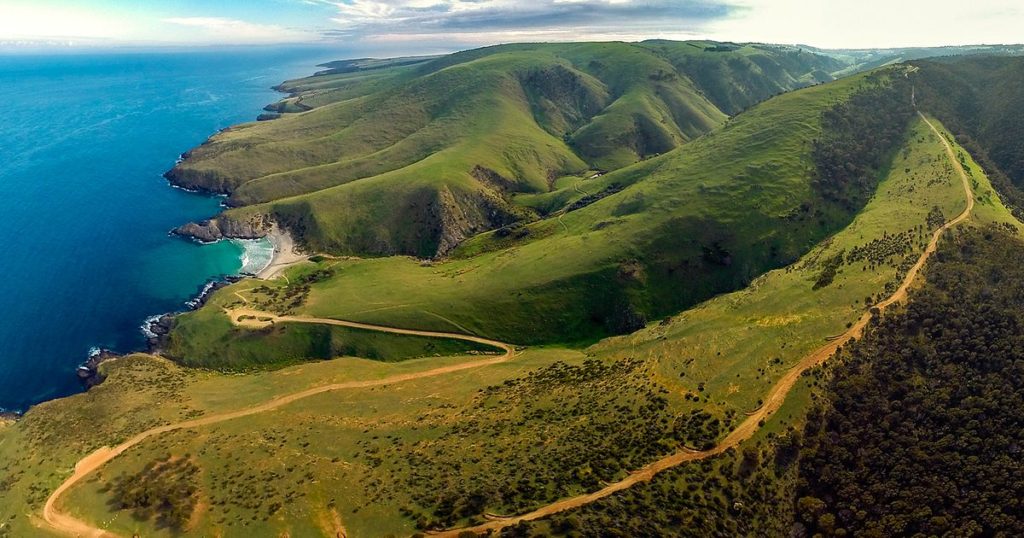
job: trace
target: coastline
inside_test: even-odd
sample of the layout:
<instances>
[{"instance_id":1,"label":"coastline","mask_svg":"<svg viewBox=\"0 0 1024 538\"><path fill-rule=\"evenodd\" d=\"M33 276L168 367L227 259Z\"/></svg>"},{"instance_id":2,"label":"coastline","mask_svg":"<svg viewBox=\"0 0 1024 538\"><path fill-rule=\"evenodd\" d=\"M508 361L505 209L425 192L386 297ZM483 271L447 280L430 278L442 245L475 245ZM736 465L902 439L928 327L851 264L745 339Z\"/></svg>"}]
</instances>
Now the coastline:
<instances>
[{"instance_id":1,"label":"coastline","mask_svg":"<svg viewBox=\"0 0 1024 538\"><path fill-rule=\"evenodd\" d=\"M146 339L144 350L136 350L156 355L162 355L164 345L173 327L177 316L201 308L212 294L221 288L247 278L270 280L281 276L286 269L298 263L308 260L310 256L299 252L291 234L269 219L258 222L237 223L225 218L222 213L204 221L187 223L174 229L169 233L204 244L214 243L223 240L237 241L243 250L243 265L236 274L208 280L193 297L184 303L185 309L148 316L139 327ZM76 374L86 391L103 382L104 378L99 371L99 365L103 362L118 358L122 354L106 349L92 349L87 359L76 369ZM170 187L195 194L217 197L225 197L230 193L191 184L183 180L175 173L179 165L187 159L192 150L179 154L173 168L164 173ZM271 257L265 266L254 274L245 270L245 252L249 247L242 243L267 239L272 245ZM232 128L228 127L218 130L199 146L209 144L213 137ZM10 418L17 418L18 414L8 416L0 411L0 426ZM227 207L223 200L220 206ZM282 92L275 86L274 91Z\"/></svg>"},{"instance_id":2,"label":"coastline","mask_svg":"<svg viewBox=\"0 0 1024 538\"><path fill-rule=\"evenodd\" d=\"M176 317L181 314L201 308L212 294L219 289L247 278L255 278L263 280L270 280L278 277L288 268L309 259L309 255L299 252L290 233L278 227L275 222L264 236L274 247L269 262L255 274L241 273L211 280L204 284L193 298L185 302L186 309L178 311L152 315L144 320L141 329L147 340L147 352L160 355L163 341L171 331ZM96 368L87 361L81 368L86 371L91 370L95 373Z\"/></svg>"},{"instance_id":3,"label":"coastline","mask_svg":"<svg viewBox=\"0 0 1024 538\"><path fill-rule=\"evenodd\" d=\"M256 279L269 280L279 277L287 268L309 259L309 255L300 253L296 248L295 241L289 232L278 227L275 222L266 236L273 245L273 253L269 264L256 274Z\"/></svg>"}]
</instances>

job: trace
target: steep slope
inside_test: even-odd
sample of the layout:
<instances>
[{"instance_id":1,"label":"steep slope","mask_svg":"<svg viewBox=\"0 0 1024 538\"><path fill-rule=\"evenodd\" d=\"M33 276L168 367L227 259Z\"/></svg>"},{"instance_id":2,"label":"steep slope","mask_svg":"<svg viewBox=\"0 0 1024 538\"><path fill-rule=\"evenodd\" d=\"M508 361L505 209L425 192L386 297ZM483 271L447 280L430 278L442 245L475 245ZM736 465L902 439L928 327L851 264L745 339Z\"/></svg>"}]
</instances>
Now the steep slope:
<instances>
[{"instance_id":1,"label":"steep slope","mask_svg":"<svg viewBox=\"0 0 1024 538\"><path fill-rule=\"evenodd\" d=\"M722 292L742 287L767 270L793 262L820 240L847 224L873 190L910 116L910 89L899 69L863 75L782 95L739 115L724 128L669 153L582 183L579 188L591 193L570 202L563 212L525 226L513 226L477 236L459 247L446 262L426 264L405 258L320 261L331 274L309 285L303 303L280 300L295 295L298 283L278 281L266 284L257 300L275 310L400 326L469 332L519 343L586 341L609 334L631 332L649 320L675 312ZM227 291L217 295L204 311L180 317L177 335L213 316L223 316L218 309L238 299ZM240 335L228 330L188 346L192 353L212 352Z\"/></svg>"},{"instance_id":2,"label":"steep slope","mask_svg":"<svg viewBox=\"0 0 1024 538\"><path fill-rule=\"evenodd\" d=\"M1024 87L1024 57L979 56L912 62L919 70L912 76L918 88L918 101L931 109L946 122L960 140L981 160L1002 193L1019 213L1024 207L1024 194L1020 190L1024 185Z\"/></svg>"},{"instance_id":3,"label":"steep slope","mask_svg":"<svg viewBox=\"0 0 1024 538\"><path fill-rule=\"evenodd\" d=\"M712 79L741 93L720 99L731 113L780 91L813 83L822 66L833 67L834 60L785 48L718 51L714 44L662 43L657 45L614 43L510 45L474 50L434 59L387 62L349 62L322 75L282 85L294 94L273 109L279 111L312 110L228 129L192 151L167 176L178 186L229 194L228 205L245 207L226 212L210 235L261 235L272 220L293 232L306 248L336 253L442 255L473 234L531 218L531 213L509 201L512 194L550 191L556 178L592 169L613 170L670 150L722 124L727 116L689 76L692 69L706 85ZM685 62L672 63L673 51L685 48L687 57L709 56L696 68ZM707 65L728 64L729 68L713 72Z\"/></svg>"}]
</instances>

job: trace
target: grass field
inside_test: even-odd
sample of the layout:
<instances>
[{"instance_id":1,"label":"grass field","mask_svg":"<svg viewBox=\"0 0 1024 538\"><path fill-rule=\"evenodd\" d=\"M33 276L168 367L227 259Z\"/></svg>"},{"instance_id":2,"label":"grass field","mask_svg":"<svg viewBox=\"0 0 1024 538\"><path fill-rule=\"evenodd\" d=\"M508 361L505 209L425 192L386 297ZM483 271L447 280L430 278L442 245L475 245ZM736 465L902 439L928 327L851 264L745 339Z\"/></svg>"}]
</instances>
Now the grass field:
<instances>
[{"instance_id":1,"label":"grass field","mask_svg":"<svg viewBox=\"0 0 1024 538\"><path fill-rule=\"evenodd\" d=\"M147 464L168 457L191 460L197 468L197 508L187 529L192 533L229 536L332 535L343 528L350 536L411 535L419 525L452 525L480 519L483 513L517 512L566 495L588 491L684 444L694 446L719 439L744 412L753 409L774 379L827 336L838 333L894 282L906 260L915 258L930 230L963 208L962 193L937 139L916 119L873 199L850 225L786 268L767 273L743 291L722 295L629 336L607 339L581 351L534 347L508 363L370 389L321 394L268 413L148 440L115 461L63 499L70 512L125 534L172 535L110 504L116 477L137 474ZM9 493L0 498L0 529L13 537L33 533L30 515L82 454L155 424L245 407L277 395L346 379L369 379L478 358L471 356L412 359L396 363L347 358L297 365L271 372L230 375L181 368L163 360L138 355L106 365L110 379L90 393L38 406L16 425L0 428L0 481ZM1003 208L979 168L965 155L978 200L971 224L1021 227ZM796 422L813 388L813 377L807 381L755 441Z\"/></svg>"}]
</instances>

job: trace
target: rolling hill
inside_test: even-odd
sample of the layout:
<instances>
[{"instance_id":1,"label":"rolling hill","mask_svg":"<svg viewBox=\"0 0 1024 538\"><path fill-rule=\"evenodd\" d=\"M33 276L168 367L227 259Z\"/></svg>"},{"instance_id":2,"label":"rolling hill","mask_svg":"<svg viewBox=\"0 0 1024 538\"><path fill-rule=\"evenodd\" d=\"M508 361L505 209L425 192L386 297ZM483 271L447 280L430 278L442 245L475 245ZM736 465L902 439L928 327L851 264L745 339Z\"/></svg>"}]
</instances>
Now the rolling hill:
<instances>
[{"instance_id":1,"label":"rolling hill","mask_svg":"<svg viewBox=\"0 0 1024 538\"><path fill-rule=\"evenodd\" d=\"M775 94L833 78L828 73L842 66L837 60L791 47L700 42L648 42L497 46L431 59L409 59L392 63L354 62L316 76L282 85L295 94L274 109L283 111L313 109L227 130L192 151L167 176L177 185L228 194L228 205L240 206L221 215L211 239L219 235L260 235L271 219L292 232L307 249L338 254L409 254L427 258L446 254L462 241L479 232L534 218L531 211L509 201L513 194L550 192L557 178L593 170L610 171L670 151L724 123L728 116Z\"/></svg>"},{"instance_id":2,"label":"rolling hill","mask_svg":"<svg viewBox=\"0 0 1024 538\"><path fill-rule=\"evenodd\" d=\"M538 221L478 235L455 249L447 260L427 264L405 257L339 260L327 258L304 271L321 271L313 283L299 277L264 284L258 300L275 310L424 329L466 332L526 344L591 341L604 335L631 332L650 320L671 314L722 292L741 288L767 270L792 263L822 239L846 225L870 195L911 113L910 88L899 69L853 77L781 95L738 115L725 126L678 149L598 177L580 176L562 188L564 206ZM245 283L219 292L205 309L179 317L168 350L174 356L213 365L208 359L238 341L259 339L261 335L230 329L220 308L238 300L233 291L253 286ZM298 287L305 289L302 301L283 300L297 294Z\"/></svg>"},{"instance_id":3,"label":"rolling hill","mask_svg":"<svg viewBox=\"0 0 1024 538\"><path fill-rule=\"evenodd\" d=\"M295 365L277 371L235 375L185 368L158 357L135 355L103 365L109 379L88 393L38 406L15 424L0 428L0 481L8 493L0 498L1 531L13 536L51 532L37 515L78 459L100 447L151 435L83 477L55 501L56 512L121 535L172 536L181 532L226 535L406 535L496 521L494 515L517 515L578 494L595 491L666 455L715 445L764 402L760 400L809 354L891 292L940 223L965 210L965 185L976 202L956 235L990 236L991 248L1012 248L1021 227L1002 205L979 166L957 146L944 152L944 134L917 117L908 120L876 189L851 223L787 267L765 274L739 293L725 294L626 336L603 340L584 350L539 347L497 356L470 355L413 359L395 363L350 358ZM819 389L819 374L801 377L781 408L761 422L754 438L715 457L673 467L639 484L581 506L506 529L505 533L597 536L611 529L626 534L732 535L748 532L782 533L809 512L816 529L829 528L831 506L796 500L797 479L813 470L786 455L804 449L796 433L817 422L805 419ZM938 255L948 264L987 252L975 247L953 256L945 245ZM258 290L234 288L251 308L261 307ZM931 271L928 286L960 281L944 277ZM962 183L952 159L955 151L967 175ZM869 332L865 346L882 341ZM299 266L289 278L310 270ZM982 269L974 279L994 274ZM979 289L972 297L992 297Z\"/></svg>"}]
</instances>

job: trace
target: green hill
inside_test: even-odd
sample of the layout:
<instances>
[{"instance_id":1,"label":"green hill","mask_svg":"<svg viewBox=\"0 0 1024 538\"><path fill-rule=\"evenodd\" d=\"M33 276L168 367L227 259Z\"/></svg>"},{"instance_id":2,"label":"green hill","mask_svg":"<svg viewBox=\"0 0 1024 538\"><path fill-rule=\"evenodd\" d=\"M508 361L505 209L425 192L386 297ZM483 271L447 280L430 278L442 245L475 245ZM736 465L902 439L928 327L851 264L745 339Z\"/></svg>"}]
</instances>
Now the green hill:
<instances>
[{"instance_id":1,"label":"green hill","mask_svg":"<svg viewBox=\"0 0 1024 538\"><path fill-rule=\"evenodd\" d=\"M781 95L744 112L719 129L679 149L593 179L580 179L562 190L570 192L565 207L545 219L476 236L456 249L449 260L427 264L403 257L356 260L323 259L318 265L328 275L310 284L300 303L281 300L298 294L303 268L286 280L273 281L254 296L270 309L398 326L472 333L524 344L590 341L605 335L629 332L722 292L741 288L765 271L791 263L824 238L846 225L874 190L911 114L910 88L899 69L849 78ZM210 331L212 319L225 318L220 308L237 300L236 291L255 287L247 281L222 291L202 310L179 317L170 352L178 357L215 356L235 339L253 337L237 330ZM203 337L185 345L186 333Z\"/></svg>"},{"instance_id":2,"label":"green hill","mask_svg":"<svg viewBox=\"0 0 1024 538\"><path fill-rule=\"evenodd\" d=\"M167 176L177 185L229 194L228 203L237 207L220 217L220 229L240 235L257 235L273 220L292 232L307 249L338 254L408 254L424 257L443 255L470 236L515 222L532 221L534 212L510 201L515 193L544 193L555 189L555 179L592 170L614 170L669 151L721 125L728 116L774 94L832 78L826 74L840 65L835 59L789 47L720 44L704 42L647 42L638 44L616 43L502 45L435 58L386 62L360 61L339 64L320 75L281 85L294 94L273 109L280 111L310 110L228 129L192 151Z\"/></svg>"},{"instance_id":3,"label":"green hill","mask_svg":"<svg viewBox=\"0 0 1024 538\"><path fill-rule=\"evenodd\" d=\"M467 150L493 157L489 135L521 131L576 163L531 191L528 176L499 176L495 168L470 168L471 179L489 185L509 177L493 198L517 221L451 244L444 259L318 255L273 280L246 279L216 291L203 308L179 317L162 356L136 354L100 364L105 381L85 393L35 406L18 420L0 420L0 538L65 534L133 536L419 536L527 521L500 530L501 536L1019 535L1023 467L1020 463L1024 317L1022 225L1003 202L1011 199L1014 130L999 135L995 113L970 108L1011 100L1000 112L1011 116L1016 88L984 88L1016 81L1012 61L920 62L887 67L770 97L672 149L611 170L599 170L579 151L577 134L609 111L587 116L597 102L606 110L634 90L624 106L671 101L632 86L636 78L580 69L559 44L549 56L525 45L448 56L331 63L322 76L288 84L295 92L280 106L312 109L222 135L201 153L252 129L301 129L296 121L383 93L403 94L442 75L468 99L512 107L472 111L497 121L513 111L529 123L479 125L478 138L435 133L453 144L426 158L428 169L468 165ZM232 211L232 215L315 200L314 218L325 219L350 184L379 197L375 212L390 208L397 191L373 192L402 170ZM695 75L688 84L717 109L753 94L743 91L715 92ZM696 54L757 55L758 46L690 43ZM430 93L409 107L464 105ZM399 235L401 217L384 215L379 232ZM239 147L224 153L225 162L255 166ZM513 155L505 162L535 163L540 154ZM268 141L252 154L292 149ZM614 45L579 46L591 58ZM674 66L690 60L660 54L658 60ZM959 130L954 138L929 107Z\"/></svg>"}]
</instances>

